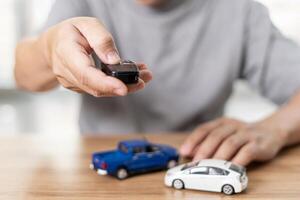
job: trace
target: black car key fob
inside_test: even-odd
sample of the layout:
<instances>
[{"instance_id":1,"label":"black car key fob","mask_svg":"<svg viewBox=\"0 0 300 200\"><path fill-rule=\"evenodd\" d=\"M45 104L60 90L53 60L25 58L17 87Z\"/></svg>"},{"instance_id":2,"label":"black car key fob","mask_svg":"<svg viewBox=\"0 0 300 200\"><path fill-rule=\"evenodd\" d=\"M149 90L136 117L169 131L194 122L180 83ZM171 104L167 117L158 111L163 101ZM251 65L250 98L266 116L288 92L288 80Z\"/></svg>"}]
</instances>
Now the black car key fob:
<instances>
[{"instance_id":1,"label":"black car key fob","mask_svg":"<svg viewBox=\"0 0 300 200\"><path fill-rule=\"evenodd\" d=\"M123 83L128 84L137 84L139 80L139 71L138 66L134 62L126 60L122 61L118 64L110 65L102 63L101 66L102 70L106 75L114 77L122 81Z\"/></svg>"}]
</instances>

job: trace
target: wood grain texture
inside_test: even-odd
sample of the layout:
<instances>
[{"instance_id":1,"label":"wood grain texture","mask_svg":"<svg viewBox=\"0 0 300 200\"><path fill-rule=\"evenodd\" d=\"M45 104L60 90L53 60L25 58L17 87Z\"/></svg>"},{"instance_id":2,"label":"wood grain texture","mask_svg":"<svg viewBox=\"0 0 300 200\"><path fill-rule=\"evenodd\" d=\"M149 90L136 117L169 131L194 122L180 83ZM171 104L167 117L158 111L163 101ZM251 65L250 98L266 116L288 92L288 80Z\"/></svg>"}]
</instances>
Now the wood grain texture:
<instances>
[{"instance_id":1,"label":"wood grain texture","mask_svg":"<svg viewBox=\"0 0 300 200\"><path fill-rule=\"evenodd\" d=\"M269 199L300 200L300 147L293 147L282 152L274 161L261 165L252 166L248 171L248 175L250 180L248 190L244 193L232 196L226 196L222 194L187 190L177 191L173 189L165 187L163 183L164 172L157 172L150 174L136 176L124 181L119 181L110 177L100 177L93 171L88 168L92 152L116 148L117 141L125 139L141 138L141 135L132 135L128 136L100 137L81 137L81 136L65 138L41 137L29 136L0 138L0 199L6 200L15 199L36 199L41 200L52 199L57 200L64 199L73 200L82 199L90 200L95 199L144 200L158 200L195 199L199 200L240 199L259 199L264 200ZM186 136L185 134L157 134L147 136L150 141L169 144L178 147L182 142Z\"/></svg>"}]
</instances>

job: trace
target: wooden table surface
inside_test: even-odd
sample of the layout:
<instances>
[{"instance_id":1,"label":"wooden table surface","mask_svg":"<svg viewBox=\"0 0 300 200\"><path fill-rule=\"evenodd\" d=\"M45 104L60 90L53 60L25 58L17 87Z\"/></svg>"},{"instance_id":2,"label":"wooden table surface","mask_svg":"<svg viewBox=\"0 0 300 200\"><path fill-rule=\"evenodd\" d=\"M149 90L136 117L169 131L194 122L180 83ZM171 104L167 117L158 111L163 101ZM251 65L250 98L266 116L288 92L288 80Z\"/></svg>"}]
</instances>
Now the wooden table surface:
<instances>
[{"instance_id":1,"label":"wooden table surface","mask_svg":"<svg viewBox=\"0 0 300 200\"><path fill-rule=\"evenodd\" d=\"M211 199L215 200L222 199L291 199L300 200L300 147L296 147L288 149L282 152L276 160L266 164L253 166L248 170L249 186L246 192L232 196L226 196L222 194L197 191L183 190L178 191L164 186L163 180L164 176L164 172L157 172L150 174L136 176L124 181L119 181L110 177L100 177L93 171L89 169L91 154L96 151L100 151L115 148L118 140L140 138L139 134L128 136L100 137L97 138L77 136L61 138L30 136L1 137L0 142L0 199L6 200L13 199L36 199L40 200L49 199L85 199L89 200L96 199L134 199L139 200L144 199L155 200L166 199L170 200L183 199L191 199L204 200ZM147 136L150 141L169 144L178 147L186 136L183 134L165 134L161 135L149 135Z\"/></svg>"}]
</instances>

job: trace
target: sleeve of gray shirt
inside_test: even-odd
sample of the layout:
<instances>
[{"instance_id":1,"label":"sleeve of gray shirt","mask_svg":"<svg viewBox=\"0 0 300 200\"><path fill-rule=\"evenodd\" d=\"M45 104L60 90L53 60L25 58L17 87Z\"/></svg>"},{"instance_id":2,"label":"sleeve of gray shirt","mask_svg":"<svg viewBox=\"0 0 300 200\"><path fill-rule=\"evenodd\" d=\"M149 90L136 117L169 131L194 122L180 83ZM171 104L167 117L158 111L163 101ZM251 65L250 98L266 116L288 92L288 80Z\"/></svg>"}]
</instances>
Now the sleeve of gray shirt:
<instances>
[{"instance_id":1,"label":"sleeve of gray shirt","mask_svg":"<svg viewBox=\"0 0 300 200\"><path fill-rule=\"evenodd\" d=\"M241 78L248 80L251 86L255 88L263 95L277 104L281 104L285 103L300 90L300 49L299 45L283 36L277 28L272 23L267 9L262 5L251 0L246 26L243 65L241 72Z\"/></svg>"},{"instance_id":2,"label":"sleeve of gray shirt","mask_svg":"<svg viewBox=\"0 0 300 200\"><path fill-rule=\"evenodd\" d=\"M45 29L63 21L74 17L85 16L90 16L91 14L89 6L86 0L56 0L52 8L48 17L48 19L44 29Z\"/></svg>"}]
</instances>

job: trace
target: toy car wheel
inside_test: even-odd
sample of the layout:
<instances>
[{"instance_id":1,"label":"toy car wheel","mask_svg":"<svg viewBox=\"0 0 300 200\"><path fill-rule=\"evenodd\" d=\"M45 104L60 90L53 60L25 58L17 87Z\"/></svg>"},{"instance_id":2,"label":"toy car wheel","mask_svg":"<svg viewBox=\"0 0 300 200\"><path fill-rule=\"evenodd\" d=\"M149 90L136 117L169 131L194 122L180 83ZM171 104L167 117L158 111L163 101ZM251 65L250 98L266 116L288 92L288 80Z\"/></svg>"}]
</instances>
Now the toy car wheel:
<instances>
[{"instance_id":1,"label":"toy car wheel","mask_svg":"<svg viewBox=\"0 0 300 200\"><path fill-rule=\"evenodd\" d=\"M116 175L118 179L123 180L127 178L128 176L128 171L124 168L119 168Z\"/></svg>"},{"instance_id":2,"label":"toy car wheel","mask_svg":"<svg viewBox=\"0 0 300 200\"><path fill-rule=\"evenodd\" d=\"M222 191L224 194L228 195L232 195L234 193L234 189L231 185L227 184L223 186Z\"/></svg>"},{"instance_id":3,"label":"toy car wheel","mask_svg":"<svg viewBox=\"0 0 300 200\"><path fill-rule=\"evenodd\" d=\"M169 169L170 169L176 166L178 163L176 160L170 160L169 162L168 160L167 167Z\"/></svg>"},{"instance_id":4,"label":"toy car wheel","mask_svg":"<svg viewBox=\"0 0 300 200\"><path fill-rule=\"evenodd\" d=\"M173 186L174 188L180 190L178 189L183 189L184 188L184 184L182 180L178 179L177 179L173 181Z\"/></svg>"}]
</instances>

